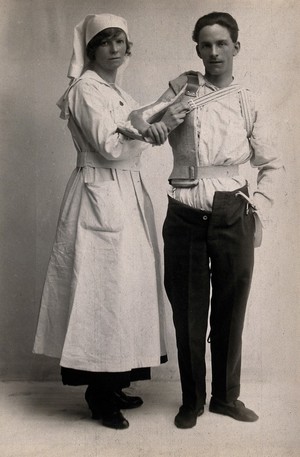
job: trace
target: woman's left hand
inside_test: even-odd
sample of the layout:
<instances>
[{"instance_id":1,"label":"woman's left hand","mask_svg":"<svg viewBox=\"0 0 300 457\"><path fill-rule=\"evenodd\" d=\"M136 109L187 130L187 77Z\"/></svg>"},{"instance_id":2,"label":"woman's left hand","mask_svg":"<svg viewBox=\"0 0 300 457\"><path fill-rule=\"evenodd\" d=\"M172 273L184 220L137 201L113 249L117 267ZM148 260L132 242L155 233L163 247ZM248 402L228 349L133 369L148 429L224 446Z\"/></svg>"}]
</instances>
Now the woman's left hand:
<instances>
[{"instance_id":1,"label":"woman's left hand","mask_svg":"<svg viewBox=\"0 0 300 457\"><path fill-rule=\"evenodd\" d=\"M161 122L154 123L149 125L149 127L147 131L143 133L143 135L151 144L158 145L162 145L166 140L168 136L168 130L166 125L164 122L160 121Z\"/></svg>"}]
</instances>

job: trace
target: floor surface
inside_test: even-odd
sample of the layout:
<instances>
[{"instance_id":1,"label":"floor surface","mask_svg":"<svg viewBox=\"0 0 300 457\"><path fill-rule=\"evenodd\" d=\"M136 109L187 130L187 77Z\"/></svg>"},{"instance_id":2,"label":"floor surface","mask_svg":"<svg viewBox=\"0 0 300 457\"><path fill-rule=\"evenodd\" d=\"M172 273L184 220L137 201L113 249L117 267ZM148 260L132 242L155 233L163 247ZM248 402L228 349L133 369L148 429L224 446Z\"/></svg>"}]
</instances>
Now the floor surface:
<instances>
[{"instance_id":1,"label":"floor surface","mask_svg":"<svg viewBox=\"0 0 300 457\"><path fill-rule=\"evenodd\" d=\"M119 431L106 428L91 418L83 397L84 389L80 387L64 387L60 383L10 382L0 382L0 434L0 457L157 457L300 457L300 415L298 385L283 386L276 384L244 384L241 399L259 415L260 419L254 423L241 423L230 418L208 412L207 407L204 415L199 418L196 426L188 430L180 430L175 427L173 421L180 402L180 390L179 383L174 381L148 381L137 383L128 389L128 393L143 396L144 403L139 409L123 412L130 423L129 429Z\"/></svg>"}]
</instances>

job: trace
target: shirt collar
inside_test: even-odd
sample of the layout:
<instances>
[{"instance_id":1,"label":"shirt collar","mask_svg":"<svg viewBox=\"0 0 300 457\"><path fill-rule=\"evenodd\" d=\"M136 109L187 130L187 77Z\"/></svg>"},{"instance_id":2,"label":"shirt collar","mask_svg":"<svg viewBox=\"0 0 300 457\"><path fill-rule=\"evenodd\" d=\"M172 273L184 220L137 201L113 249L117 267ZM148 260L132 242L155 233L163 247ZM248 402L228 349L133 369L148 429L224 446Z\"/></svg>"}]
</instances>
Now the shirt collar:
<instances>
[{"instance_id":1,"label":"shirt collar","mask_svg":"<svg viewBox=\"0 0 300 457\"><path fill-rule=\"evenodd\" d=\"M221 89L210 82L200 73L199 74L199 82L200 86L206 86L211 89L215 91ZM234 77L233 77L231 82L229 86L233 84L236 84Z\"/></svg>"}]
</instances>

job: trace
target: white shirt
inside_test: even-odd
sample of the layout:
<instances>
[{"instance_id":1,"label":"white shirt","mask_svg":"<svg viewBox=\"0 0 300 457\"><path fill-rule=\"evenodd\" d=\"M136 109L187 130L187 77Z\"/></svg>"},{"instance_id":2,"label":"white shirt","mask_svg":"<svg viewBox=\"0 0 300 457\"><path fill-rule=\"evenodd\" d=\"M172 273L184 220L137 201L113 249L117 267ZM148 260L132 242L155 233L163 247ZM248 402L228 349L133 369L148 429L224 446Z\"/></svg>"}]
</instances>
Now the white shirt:
<instances>
[{"instance_id":1,"label":"white shirt","mask_svg":"<svg viewBox=\"0 0 300 457\"><path fill-rule=\"evenodd\" d=\"M254 202L259 209L264 212L272 204L273 196L273 184L275 175L282 171L282 164L272 143L272 139L266 129L262 113L257 111L253 98L250 93L251 110L254 121L251 136L248 140L244 120L242 116L238 92L210 103L201 108L197 108L196 118L198 159L200 166L229 165L239 165L249 161L252 167L258 167L257 186L254 192ZM170 188L169 195L190 206L207 211L211 211L215 191L232 191L246 185L246 179L241 176L235 176L231 178L208 178L200 179L198 186L191 188ZM210 83L199 73L200 86L196 96L205 95L219 89Z\"/></svg>"}]
</instances>

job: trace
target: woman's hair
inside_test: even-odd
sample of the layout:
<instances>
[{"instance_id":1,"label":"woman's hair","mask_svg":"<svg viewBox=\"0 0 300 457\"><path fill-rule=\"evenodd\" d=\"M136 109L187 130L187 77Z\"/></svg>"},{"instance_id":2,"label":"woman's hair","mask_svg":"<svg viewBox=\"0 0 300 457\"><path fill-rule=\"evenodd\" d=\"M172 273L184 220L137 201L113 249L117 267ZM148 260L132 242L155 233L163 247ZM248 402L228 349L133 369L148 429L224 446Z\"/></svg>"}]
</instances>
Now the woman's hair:
<instances>
[{"instance_id":1,"label":"woman's hair","mask_svg":"<svg viewBox=\"0 0 300 457\"><path fill-rule=\"evenodd\" d=\"M122 29L118 28L108 28L96 34L92 39L91 39L87 45L86 50L87 55L90 60L93 61L95 60L95 55L96 49L100 46L103 41L112 39L117 37L120 33L121 32L123 32L126 38L126 55L131 55L131 48L132 44L128 39L126 34Z\"/></svg>"},{"instance_id":2,"label":"woman's hair","mask_svg":"<svg viewBox=\"0 0 300 457\"><path fill-rule=\"evenodd\" d=\"M210 26L216 24L224 27L228 29L230 35L233 42L236 43L238 39L238 25L236 21L229 13L219 12L212 12L198 19L193 32L192 37L193 41L198 42L199 34L200 30L206 26Z\"/></svg>"}]
</instances>

